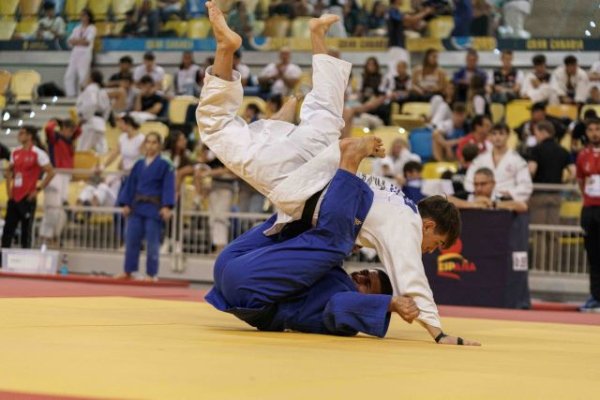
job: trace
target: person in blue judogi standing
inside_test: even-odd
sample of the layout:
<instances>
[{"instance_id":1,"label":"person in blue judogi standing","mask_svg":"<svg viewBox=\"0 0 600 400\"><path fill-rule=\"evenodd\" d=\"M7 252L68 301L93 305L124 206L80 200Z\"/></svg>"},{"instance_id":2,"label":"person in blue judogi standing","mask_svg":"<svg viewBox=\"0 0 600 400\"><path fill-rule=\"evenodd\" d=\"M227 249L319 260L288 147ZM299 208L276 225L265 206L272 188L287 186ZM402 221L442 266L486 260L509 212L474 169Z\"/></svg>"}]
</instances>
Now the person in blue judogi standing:
<instances>
[{"instance_id":1,"label":"person in blue judogi standing","mask_svg":"<svg viewBox=\"0 0 600 400\"><path fill-rule=\"evenodd\" d=\"M161 136L157 133L152 132L147 134L144 144L146 153L145 158L138 160L133 167L118 198L118 204L123 207L123 215L127 218L125 263L124 268L125 272L118 277L125 278L131 278L132 273L138 271L139 256L143 239L146 238L147 255L146 280L156 280L159 266L159 254L161 235L164 223L170 219L175 202L175 175L173 165L160 155L162 144Z\"/></svg>"},{"instance_id":2,"label":"person in blue judogi standing","mask_svg":"<svg viewBox=\"0 0 600 400\"><path fill-rule=\"evenodd\" d=\"M409 296L392 296L392 286L384 271L366 270L348 275L341 267L345 256L352 250L358 233L373 201L373 192L366 183L355 174L361 159L371 154L382 144L376 137L359 139L346 139L339 144L342 149L340 168L326 189L323 199L317 211L318 219L315 228L283 230L278 236L267 236L262 232L274 223L276 216L238 238L223 250L216 261L214 272L214 287L206 297L206 301L219 310L230 313L260 330L271 331L293 330L304 332L350 336L361 332L380 337L385 336L389 325L391 312L395 311L404 319L410 323L420 312Z\"/></svg>"}]
</instances>

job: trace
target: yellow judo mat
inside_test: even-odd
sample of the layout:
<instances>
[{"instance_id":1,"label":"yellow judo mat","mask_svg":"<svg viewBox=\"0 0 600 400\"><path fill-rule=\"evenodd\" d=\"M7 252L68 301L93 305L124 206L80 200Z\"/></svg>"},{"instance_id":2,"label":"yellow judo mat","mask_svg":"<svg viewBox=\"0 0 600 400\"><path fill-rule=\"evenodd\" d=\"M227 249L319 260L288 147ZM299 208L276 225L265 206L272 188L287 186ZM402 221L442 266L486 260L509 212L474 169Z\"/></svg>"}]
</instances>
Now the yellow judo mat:
<instances>
[{"instance_id":1,"label":"yellow judo mat","mask_svg":"<svg viewBox=\"0 0 600 400\"><path fill-rule=\"evenodd\" d=\"M0 392L20 392L93 398L130 399L336 399L597 399L600 395L600 327L593 326L451 318L444 319L446 331L482 341L482 348L435 346L422 328L394 318L386 340L362 336L350 338L294 333L263 333L255 331L230 315L218 312L206 303L113 297L88 297L84 298L0 298Z\"/></svg>"}]
</instances>

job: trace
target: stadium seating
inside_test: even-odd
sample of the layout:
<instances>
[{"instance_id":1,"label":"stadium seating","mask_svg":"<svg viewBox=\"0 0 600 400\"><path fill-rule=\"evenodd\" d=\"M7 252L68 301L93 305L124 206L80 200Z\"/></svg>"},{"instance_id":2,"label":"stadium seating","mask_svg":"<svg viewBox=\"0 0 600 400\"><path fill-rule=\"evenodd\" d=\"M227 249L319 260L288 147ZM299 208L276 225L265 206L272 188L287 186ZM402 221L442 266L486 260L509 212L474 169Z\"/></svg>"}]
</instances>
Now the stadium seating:
<instances>
[{"instance_id":1,"label":"stadium seating","mask_svg":"<svg viewBox=\"0 0 600 400\"><path fill-rule=\"evenodd\" d=\"M498 123L502 121L505 116L505 107L503 104L499 103L492 103L490 108L492 116L493 123Z\"/></svg>"},{"instance_id":2,"label":"stadium seating","mask_svg":"<svg viewBox=\"0 0 600 400\"><path fill-rule=\"evenodd\" d=\"M163 25L162 30L163 31L174 31L178 37L185 37L188 31L188 22L186 21L174 20L169 20Z\"/></svg>"},{"instance_id":3,"label":"stadium seating","mask_svg":"<svg viewBox=\"0 0 600 400\"><path fill-rule=\"evenodd\" d=\"M402 114L406 114L416 116L429 116L431 111L431 107L430 103L426 102L406 102L402 107Z\"/></svg>"},{"instance_id":4,"label":"stadium seating","mask_svg":"<svg viewBox=\"0 0 600 400\"><path fill-rule=\"evenodd\" d=\"M19 11L22 17L23 16L37 16L39 11L42 0L20 0L19 5Z\"/></svg>"},{"instance_id":5,"label":"stadium seating","mask_svg":"<svg viewBox=\"0 0 600 400\"><path fill-rule=\"evenodd\" d=\"M419 129L415 129L410 132L409 139L412 152L420 156L423 162L427 162L433 157L432 140L432 133L431 129L425 128L421 128Z\"/></svg>"},{"instance_id":6,"label":"stadium seating","mask_svg":"<svg viewBox=\"0 0 600 400\"><path fill-rule=\"evenodd\" d=\"M561 218L570 219L576 219L580 218L582 206L583 206L582 202L579 200L575 201L564 201L561 203L560 210L559 214Z\"/></svg>"},{"instance_id":7,"label":"stadium seating","mask_svg":"<svg viewBox=\"0 0 600 400\"><path fill-rule=\"evenodd\" d=\"M382 126L370 132L371 134L380 137L387 152L389 152L392 144L396 139L402 139L408 142L408 131L403 128L392 126Z\"/></svg>"},{"instance_id":8,"label":"stadium seating","mask_svg":"<svg viewBox=\"0 0 600 400\"><path fill-rule=\"evenodd\" d=\"M291 26L291 36L295 38L299 38L310 39L310 30L308 24L311 18L312 17L297 17L292 21Z\"/></svg>"},{"instance_id":9,"label":"stadium seating","mask_svg":"<svg viewBox=\"0 0 600 400\"><path fill-rule=\"evenodd\" d=\"M600 105L584 105L581 110L580 117L582 120L585 113L588 109L593 109L595 110L597 115L600 116Z\"/></svg>"},{"instance_id":10,"label":"stadium seating","mask_svg":"<svg viewBox=\"0 0 600 400\"><path fill-rule=\"evenodd\" d=\"M35 19L23 19L18 23L16 27L15 32L21 35L28 36L34 35L38 28L38 21Z\"/></svg>"},{"instance_id":11,"label":"stadium seating","mask_svg":"<svg viewBox=\"0 0 600 400\"><path fill-rule=\"evenodd\" d=\"M198 103L198 98L191 96L177 96L170 101L168 113L169 118L169 122L173 124L184 124L186 121L186 116L187 110L190 105Z\"/></svg>"},{"instance_id":12,"label":"stadium seating","mask_svg":"<svg viewBox=\"0 0 600 400\"><path fill-rule=\"evenodd\" d=\"M97 167L100 160L97 154L93 151L76 151L74 155L74 169L80 169L91 170ZM72 181L83 180L87 180L90 176L87 174L73 174Z\"/></svg>"},{"instance_id":13,"label":"stadium seating","mask_svg":"<svg viewBox=\"0 0 600 400\"><path fill-rule=\"evenodd\" d=\"M112 22L108 21L100 21L95 23L96 28L97 32L97 37L103 37L112 35L114 32L114 25Z\"/></svg>"},{"instance_id":14,"label":"stadium seating","mask_svg":"<svg viewBox=\"0 0 600 400\"><path fill-rule=\"evenodd\" d=\"M256 104L262 114L266 114L267 112L267 105L265 101L261 98L259 97L249 96L245 96L243 99L242 104L239 111L238 112L239 115L243 115L244 112L248 104Z\"/></svg>"},{"instance_id":15,"label":"stadium seating","mask_svg":"<svg viewBox=\"0 0 600 400\"><path fill-rule=\"evenodd\" d=\"M264 36L271 37L287 37L290 27L290 22L288 18L284 16L273 16L268 19L265 23Z\"/></svg>"},{"instance_id":16,"label":"stadium seating","mask_svg":"<svg viewBox=\"0 0 600 400\"><path fill-rule=\"evenodd\" d=\"M0 70L0 110L4 108L6 104L6 92L10 84L11 74L9 71L4 70Z\"/></svg>"},{"instance_id":17,"label":"stadium seating","mask_svg":"<svg viewBox=\"0 0 600 400\"><path fill-rule=\"evenodd\" d=\"M16 14L17 6L19 2L19 0L4 0L0 1L0 16L13 16Z\"/></svg>"},{"instance_id":18,"label":"stadium seating","mask_svg":"<svg viewBox=\"0 0 600 400\"><path fill-rule=\"evenodd\" d=\"M574 121L577 120L578 110L576 105L560 104L551 104L546 107L546 112L548 115L560 118L568 118Z\"/></svg>"},{"instance_id":19,"label":"stadium seating","mask_svg":"<svg viewBox=\"0 0 600 400\"><path fill-rule=\"evenodd\" d=\"M151 132L157 132L164 140L168 136L169 132L169 127L163 123L158 121L147 121L141 125L139 131L142 133L147 134Z\"/></svg>"},{"instance_id":20,"label":"stadium seating","mask_svg":"<svg viewBox=\"0 0 600 400\"><path fill-rule=\"evenodd\" d=\"M429 162L424 164L422 174L422 179L440 179L442 174L446 171L451 170L454 174L458 169L457 163L451 162Z\"/></svg>"},{"instance_id":21,"label":"stadium seating","mask_svg":"<svg viewBox=\"0 0 600 400\"><path fill-rule=\"evenodd\" d=\"M130 10L134 8L136 4L135 0L112 0L112 11L116 19L120 20L125 18L125 13Z\"/></svg>"},{"instance_id":22,"label":"stadium seating","mask_svg":"<svg viewBox=\"0 0 600 400\"><path fill-rule=\"evenodd\" d=\"M430 20L427 26L428 36L441 39L450 37L451 33L454 28L454 21L452 16L439 16Z\"/></svg>"},{"instance_id":23,"label":"stadium seating","mask_svg":"<svg viewBox=\"0 0 600 400\"><path fill-rule=\"evenodd\" d=\"M196 18L188 21L187 33L187 37L194 39L203 39L208 37L211 30L211 26L208 18Z\"/></svg>"},{"instance_id":24,"label":"stadium seating","mask_svg":"<svg viewBox=\"0 0 600 400\"><path fill-rule=\"evenodd\" d=\"M530 100L513 100L507 104L505 111L506 119L506 124L512 129L514 129L521 125L524 122L530 119L530 108L532 104Z\"/></svg>"},{"instance_id":25,"label":"stadium seating","mask_svg":"<svg viewBox=\"0 0 600 400\"><path fill-rule=\"evenodd\" d=\"M165 73L162 84L162 87L164 92L168 92L173 87L174 83L174 78L173 74L167 73Z\"/></svg>"},{"instance_id":26,"label":"stadium seating","mask_svg":"<svg viewBox=\"0 0 600 400\"><path fill-rule=\"evenodd\" d=\"M17 22L13 20L0 20L0 40L10 40L12 37L15 31L17 24Z\"/></svg>"},{"instance_id":27,"label":"stadium seating","mask_svg":"<svg viewBox=\"0 0 600 400\"><path fill-rule=\"evenodd\" d=\"M36 70L19 70L13 74L11 81L11 92L16 102L31 102L35 95L37 86L41 83L41 75Z\"/></svg>"},{"instance_id":28,"label":"stadium seating","mask_svg":"<svg viewBox=\"0 0 600 400\"><path fill-rule=\"evenodd\" d=\"M74 20L79 21L79 15L83 9L87 6L88 0L66 0L64 12L68 20ZM92 3L96 2L98 0L92 0ZM102 2L103 0L99 1Z\"/></svg>"}]
</instances>

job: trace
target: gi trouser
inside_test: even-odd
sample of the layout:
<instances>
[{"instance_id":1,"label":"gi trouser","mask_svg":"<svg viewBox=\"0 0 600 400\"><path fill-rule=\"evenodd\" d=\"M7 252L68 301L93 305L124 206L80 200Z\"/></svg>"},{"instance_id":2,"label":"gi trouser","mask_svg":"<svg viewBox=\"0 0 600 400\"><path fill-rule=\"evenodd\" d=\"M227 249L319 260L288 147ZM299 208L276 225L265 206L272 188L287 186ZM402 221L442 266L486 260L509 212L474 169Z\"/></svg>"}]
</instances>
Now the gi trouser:
<instances>
[{"instance_id":1,"label":"gi trouser","mask_svg":"<svg viewBox=\"0 0 600 400\"><path fill-rule=\"evenodd\" d=\"M151 277L157 276L159 265L159 257L161 234L163 224L160 218L139 215L134 212L127 218L126 233L125 268L125 272L130 274L138 270L140 252L143 239L146 239L147 256L146 257L146 274Z\"/></svg>"},{"instance_id":2,"label":"gi trouser","mask_svg":"<svg viewBox=\"0 0 600 400\"><path fill-rule=\"evenodd\" d=\"M26 197L21 200L17 202L17 201L10 199L7 204L7 209L5 219L5 223L2 236L2 248L10 248L13 240L16 229L19 223L21 224L21 248L31 248L32 232L33 219L34 219L36 207L36 200L30 201Z\"/></svg>"},{"instance_id":3,"label":"gi trouser","mask_svg":"<svg viewBox=\"0 0 600 400\"><path fill-rule=\"evenodd\" d=\"M590 267L590 290L592 297L598 301L600 301L600 207L596 206L589 206L587 207L583 207L581 217L581 225L585 233L584 236L584 243L587 254Z\"/></svg>"},{"instance_id":4,"label":"gi trouser","mask_svg":"<svg viewBox=\"0 0 600 400\"><path fill-rule=\"evenodd\" d=\"M373 199L373 192L359 177L339 169L327 189L320 210L317 226L291 238L272 236L266 236L262 233L266 226L273 223L274 216L264 224L249 231L230 244L216 260L214 272L215 286L205 299L220 310L230 312L256 327L269 322L261 319L263 313L269 313L272 305L307 290L333 268L341 265L344 259L352 249L357 236L371 206Z\"/></svg>"}]
</instances>

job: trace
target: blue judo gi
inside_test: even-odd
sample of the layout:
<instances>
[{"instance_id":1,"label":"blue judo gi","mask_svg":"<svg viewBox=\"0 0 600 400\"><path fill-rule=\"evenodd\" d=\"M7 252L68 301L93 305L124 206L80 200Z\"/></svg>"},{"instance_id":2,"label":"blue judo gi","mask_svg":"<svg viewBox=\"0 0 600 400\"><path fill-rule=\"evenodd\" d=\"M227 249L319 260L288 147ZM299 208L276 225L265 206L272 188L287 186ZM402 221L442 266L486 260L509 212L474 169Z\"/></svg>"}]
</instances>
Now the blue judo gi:
<instances>
[{"instance_id":1,"label":"blue judo gi","mask_svg":"<svg viewBox=\"0 0 600 400\"><path fill-rule=\"evenodd\" d=\"M341 267L344 259L353 247L358 233L373 201L373 192L359 177L339 169L326 191L320 208L317 226L288 238L284 233L277 236L266 236L263 232L274 224L276 216L247 232L228 245L216 260L214 272L214 286L205 299L217 309L233 314L259 330L272 331L294 330L303 332L351 336L362 332L382 338L387 331L390 319L389 307L391 295L359 294L352 279Z\"/></svg>"},{"instance_id":2,"label":"blue judo gi","mask_svg":"<svg viewBox=\"0 0 600 400\"><path fill-rule=\"evenodd\" d=\"M148 166L145 159L138 160L133 167L129 176L125 181L124 186L119 194L118 202L119 206L128 206L133 210L127 220L126 235L125 272L129 274L138 270L140 252L142 241L145 236L147 249L147 275L153 277L158 274L160 241L163 224L159 212L162 207L172 208L175 203L175 175L173 165L161 156L157 156Z\"/></svg>"}]
</instances>

